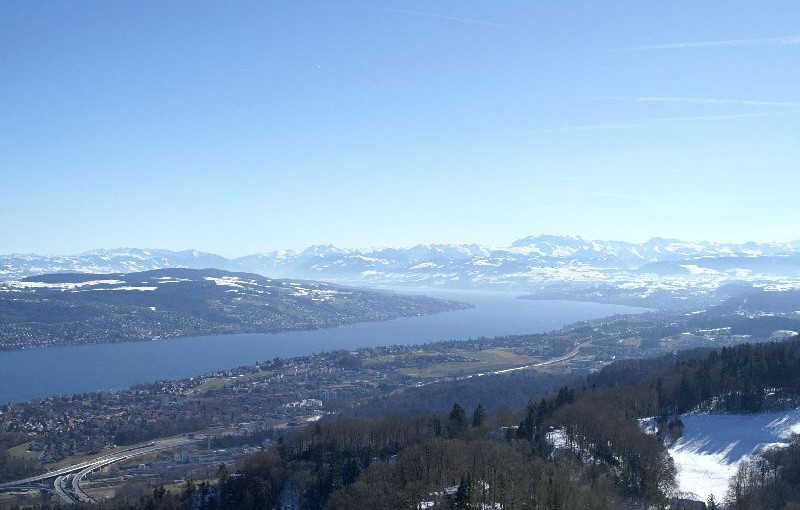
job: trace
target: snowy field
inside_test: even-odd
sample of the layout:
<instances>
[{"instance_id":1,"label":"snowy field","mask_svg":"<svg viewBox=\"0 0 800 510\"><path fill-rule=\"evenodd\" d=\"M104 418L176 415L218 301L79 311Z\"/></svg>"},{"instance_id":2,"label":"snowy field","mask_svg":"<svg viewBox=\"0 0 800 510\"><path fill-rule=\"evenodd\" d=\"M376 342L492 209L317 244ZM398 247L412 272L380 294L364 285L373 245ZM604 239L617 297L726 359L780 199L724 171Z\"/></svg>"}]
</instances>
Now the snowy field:
<instances>
[{"instance_id":1,"label":"snowy field","mask_svg":"<svg viewBox=\"0 0 800 510\"><path fill-rule=\"evenodd\" d=\"M703 501L712 493L718 502L723 499L727 490L729 479L735 474L739 464L742 460L764 448L773 445L786 445L792 433L800 433L800 408L792 411L754 415L733 415L699 414L686 415L681 418L685 426L682 437L669 449L678 471L677 479L679 491L695 493Z\"/></svg>"}]
</instances>

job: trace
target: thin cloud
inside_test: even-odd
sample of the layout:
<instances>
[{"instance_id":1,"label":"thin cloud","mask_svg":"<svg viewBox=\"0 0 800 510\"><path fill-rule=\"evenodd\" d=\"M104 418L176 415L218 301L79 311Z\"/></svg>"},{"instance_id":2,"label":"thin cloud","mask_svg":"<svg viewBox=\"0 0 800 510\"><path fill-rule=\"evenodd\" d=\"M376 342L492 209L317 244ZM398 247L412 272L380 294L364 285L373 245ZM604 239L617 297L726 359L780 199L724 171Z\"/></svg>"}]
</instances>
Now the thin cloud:
<instances>
[{"instance_id":1,"label":"thin cloud","mask_svg":"<svg viewBox=\"0 0 800 510\"><path fill-rule=\"evenodd\" d=\"M737 39L721 40L693 41L663 44L639 47L633 49L640 50L659 50L682 49L724 48L735 47L748 47L779 46L800 45L800 35L787 36L771 38Z\"/></svg>"},{"instance_id":2,"label":"thin cloud","mask_svg":"<svg viewBox=\"0 0 800 510\"><path fill-rule=\"evenodd\" d=\"M627 129L643 127L658 124L669 123L695 122L725 120L743 118L760 117L783 113L800 113L800 109L793 110L782 110L778 111L745 113L725 115L707 116L696 116L674 117L652 118L620 123L606 123L587 125L579 125L537 129L532 132L536 133L551 133L585 131L595 131L619 129Z\"/></svg>"},{"instance_id":3,"label":"thin cloud","mask_svg":"<svg viewBox=\"0 0 800 510\"><path fill-rule=\"evenodd\" d=\"M605 177L597 175L588 175L584 176L571 176L558 178L557 181L562 182L585 182L589 181L590 182L594 181L605 180Z\"/></svg>"},{"instance_id":4,"label":"thin cloud","mask_svg":"<svg viewBox=\"0 0 800 510\"><path fill-rule=\"evenodd\" d=\"M499 23L473 19L463 18L452 16L420 11L414 11L385 7L362 5L356 5L355 7L372 10L390 12L394 13L439 19L456 22L506 28L511 28L507 25Z\"/></svg>"},{"instance_id":5,"label":"thin cloud","mask_svg":"<svg viewBox=\"0 0 800 510\"><path fill-rule=\"evenodd\" d=\"M622 209L622 211L633 213L658 213L659 211L657 208L644 206L633 206L627 207Z\"/></svg>"},{"instance_id":6,"label":"thin cloud","mask_svg":"<svg viewBox=\"0 0 800 510\"><path fill-rule=\"evenodd\" d=\"M577 125L556 127L544 128L533 130L533 133L557 133L564 132L587 131L594 131L618 129L627 129L641 126L643 123L603 123L601 124L581 125Z\"/></svg>"},{"instance_id":7,"label":"thin cloud","mask_svg":"<svg viewBox=\"0 0 800 510\"><path fill-rule=\"evenodd\" d=\"M636 97L612 96L602 96L597 99L606 100L621 100L635 103L658 102L716 105L728 105L777 108L800 108L800 102L781 102L775 101L753 100L726 99L716 98L687 97L671 96L640 96Z\"/></svg>"},{"instance_id":8,"label":"thin cloud","mask_svg":"<svg viewBox=\"0 0 800 510\"><path fill-rule=\"evenodd\" d=\"M604 198L624 200L642 198L638 195L610 192L594 191L572 190L565 190L563 195L587 198Z\"/></svg>"}]
</instances>

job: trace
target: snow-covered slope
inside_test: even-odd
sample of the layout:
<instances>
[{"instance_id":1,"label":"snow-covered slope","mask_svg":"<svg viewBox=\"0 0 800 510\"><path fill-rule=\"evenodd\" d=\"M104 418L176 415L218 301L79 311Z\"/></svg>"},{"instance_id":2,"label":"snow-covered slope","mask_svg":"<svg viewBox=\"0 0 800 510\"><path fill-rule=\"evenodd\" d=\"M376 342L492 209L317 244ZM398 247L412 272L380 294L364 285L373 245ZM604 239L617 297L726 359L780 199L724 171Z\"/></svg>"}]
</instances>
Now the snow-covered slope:
<instances>
[{"instance_id":1,"label":"snow-covered slope","mask_svg":"<svg viewBox=\"0 0 800 510\"><path fill-rule=\"evenodd\" d=\"M791 434L800 432L800 409L784 412L749 415L700 414L685 415L681 418L684 425L683 436L669 448L678 470L678 483L680 491L693 493L704 501L712 493L716 501L722 501L728 488L728 481L736 472L739 464L749 456L769 446L776 445L786 445Z\"/></svg>"}]
</instances>

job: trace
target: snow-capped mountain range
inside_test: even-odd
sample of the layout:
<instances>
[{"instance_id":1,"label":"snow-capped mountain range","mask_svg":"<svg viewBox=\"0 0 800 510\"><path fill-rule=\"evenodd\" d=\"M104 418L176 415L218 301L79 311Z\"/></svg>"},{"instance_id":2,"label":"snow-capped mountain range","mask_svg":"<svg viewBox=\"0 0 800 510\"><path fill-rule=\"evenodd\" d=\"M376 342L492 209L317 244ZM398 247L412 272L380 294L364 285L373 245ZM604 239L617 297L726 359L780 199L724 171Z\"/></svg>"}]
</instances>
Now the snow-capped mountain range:
<instances>
[{"instance_id":1,"label":"snow-capped mountain range","mask_svg":"<svg viewBox=\"0 0 800 510\"><path fill-rule=\"evenodd\" d=\"M207 268L252 272L271 277L312 279L359 285L406 285L453 288L479 288L529 290L556 283L609 283L619 287L645 285L651 288L677 281L683 287L699 283L718 285L730 281L764 281L782 284L800 279L800 241L781 243L743 243L687 242L674 239L655 238L643 243L584 239L580 237L540 235L527 237L500 248L471 244L445 244L419 245L408 248L347 249L328 245L310 247L303 250L276 251L230 259L217 255L190 250L177 252L155 249L104 249L68 256L0 255L0 280L14 280L33 275L58 272L105 273L143 271L170 267Z\"/></svg>"}]
</instances>

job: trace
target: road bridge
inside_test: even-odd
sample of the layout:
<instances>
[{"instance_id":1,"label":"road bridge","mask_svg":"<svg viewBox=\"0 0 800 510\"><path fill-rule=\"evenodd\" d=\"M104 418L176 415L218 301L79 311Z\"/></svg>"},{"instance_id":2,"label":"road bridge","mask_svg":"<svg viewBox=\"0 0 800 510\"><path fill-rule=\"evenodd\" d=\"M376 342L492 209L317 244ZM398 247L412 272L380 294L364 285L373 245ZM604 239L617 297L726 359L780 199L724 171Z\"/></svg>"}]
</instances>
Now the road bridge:
<instances>
[{"instance_id":1,"label":"road bridge","mask_svg":"<svg viewBox=\"0 0 800 510\"><path fill-rule=\"evenodd\" d=\"M35 476L10 482L0 483L0 492L30 488L41 488L42 482L53 480L52 485L48 485L49 490L53 490L66 503L73 504L81 502L86 503L92 503L96 501L82 489L80 485L82 480L90 473L117 462L159 451L176 448L195 443L197 439L190 439L180 436L137 445L108 454L97 457L91 460Z\"/></svg>"}]
</instances>

